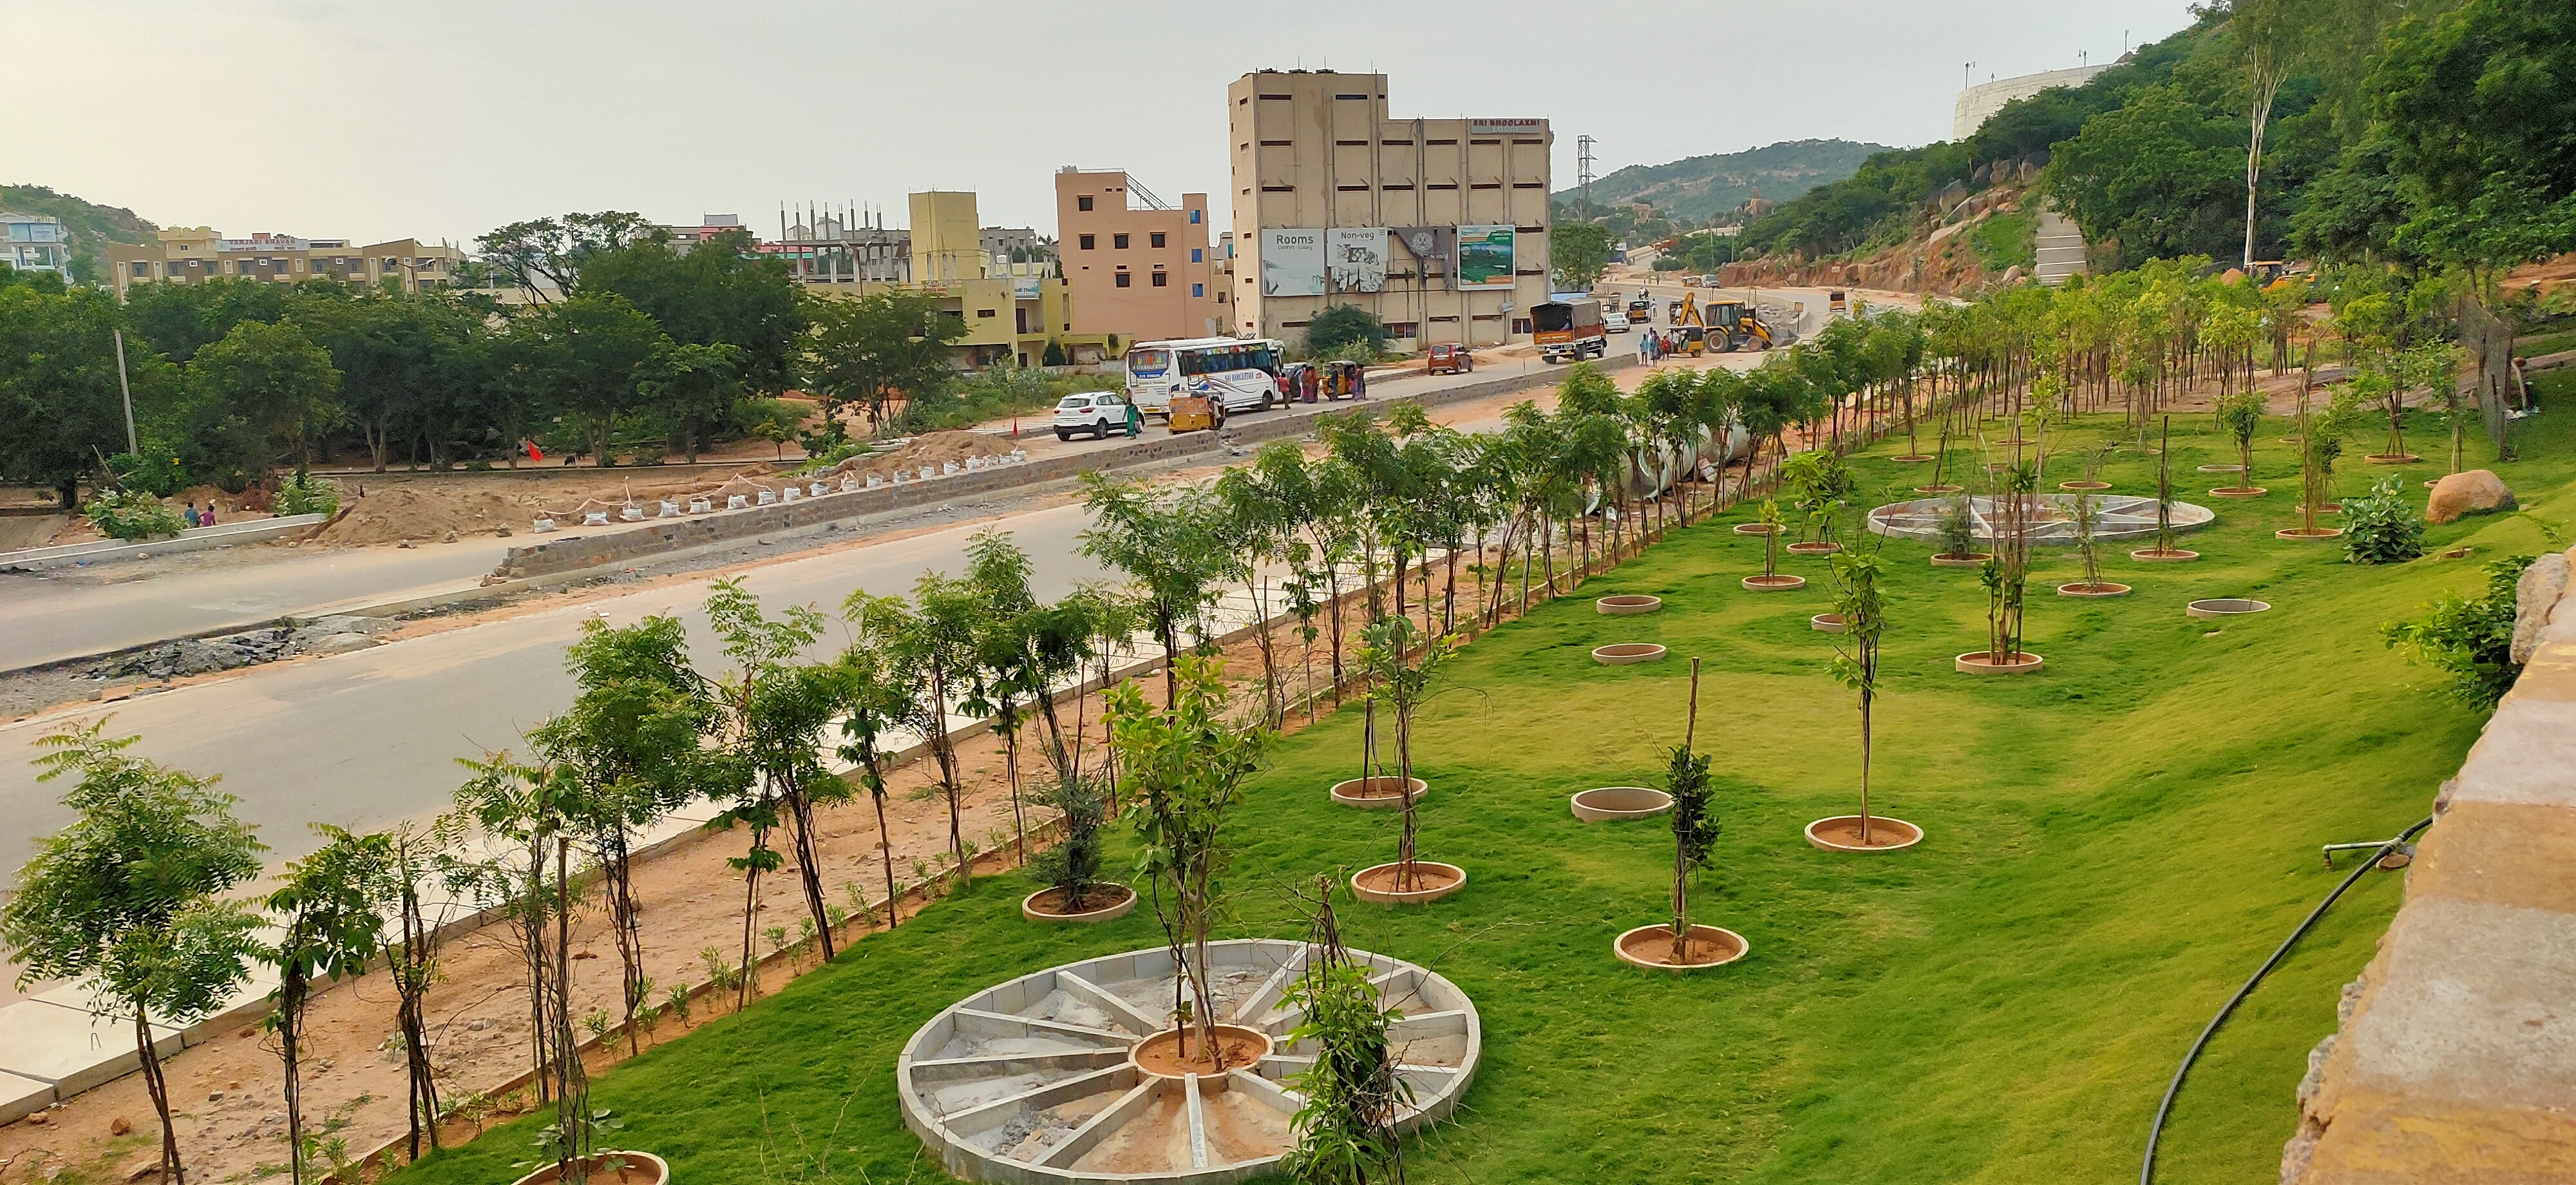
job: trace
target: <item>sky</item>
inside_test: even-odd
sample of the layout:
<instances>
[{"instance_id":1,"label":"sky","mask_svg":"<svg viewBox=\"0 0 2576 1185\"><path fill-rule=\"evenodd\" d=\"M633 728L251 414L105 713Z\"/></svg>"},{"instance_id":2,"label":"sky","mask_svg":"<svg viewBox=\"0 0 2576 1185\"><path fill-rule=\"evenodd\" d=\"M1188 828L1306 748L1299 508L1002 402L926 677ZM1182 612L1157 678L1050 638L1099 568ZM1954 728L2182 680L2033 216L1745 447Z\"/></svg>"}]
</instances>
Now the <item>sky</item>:
<instances>
[{"instance_id":1,"label":"sky","mask_svg":"<svg viewBox=\"0 0 2576 1185\"><path fill-rule=\"evenodd\" d=\"M41 118L9 136L0 182L41 184L170 225L375 241L411 236L462 243L508 221L578 210L627 209L668 224L732 212L763 237L775 236L781 203L870 204L902 226L908 191L975 189L985 224L1054 229L1052 174L1061 165L1123 169L1166 200L1202 190L1225 225L1225 85L1249 70L1305 67L1388 73L1391 116L1548 117L1556 134L1555 188L1573 185L1577 135L1598 138L1596 172L1795 139L1836 137L1905 147L1945 138L1961 83L2103 61L2189 24L2188 0L1832 0L1610 5L1562 0L1304 0L1270 3L727 0L93 0L45 5L9 4L12 67L0 74L0 104Z\"/></svg>"}]
</instances>

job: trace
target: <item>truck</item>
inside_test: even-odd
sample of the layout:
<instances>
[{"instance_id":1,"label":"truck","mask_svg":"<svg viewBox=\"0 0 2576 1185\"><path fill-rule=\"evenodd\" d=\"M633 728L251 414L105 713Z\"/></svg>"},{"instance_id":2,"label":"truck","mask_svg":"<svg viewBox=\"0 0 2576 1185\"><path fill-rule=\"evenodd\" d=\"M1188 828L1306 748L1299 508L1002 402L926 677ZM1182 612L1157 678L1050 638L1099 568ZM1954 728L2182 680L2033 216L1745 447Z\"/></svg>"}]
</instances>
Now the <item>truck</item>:
<instances>
[{"instance_id":1,"label":"truck","mask_svg":"<svg viewBox=\"0 0 2576 1185\"><path fill-rule=\"evenodd\" d=\"M1608 344L1599 301L1588 297L1550 299L1532 307L1535 342L1548 362L1570 362L1605 356Z\"/></svg>"}]
</instances>

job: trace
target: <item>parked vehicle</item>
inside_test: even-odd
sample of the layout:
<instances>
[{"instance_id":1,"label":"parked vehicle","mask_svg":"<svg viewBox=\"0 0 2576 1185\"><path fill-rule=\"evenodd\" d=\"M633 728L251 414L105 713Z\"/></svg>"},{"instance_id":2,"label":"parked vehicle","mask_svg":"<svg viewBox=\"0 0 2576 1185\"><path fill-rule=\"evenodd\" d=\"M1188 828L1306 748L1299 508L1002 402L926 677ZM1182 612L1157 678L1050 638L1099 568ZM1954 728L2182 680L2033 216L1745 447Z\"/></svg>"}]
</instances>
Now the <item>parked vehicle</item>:
<instances>
[{"instance_id":1,"label":"parked vehicle","mask_svg":"<svg viewBox=\"0 0 2576 1185\"><path fill-rule=\"evenodd\" d=\"M1607 346L1600 304L1588 297L1560 298L1536 304L1531 310L1535 341L1543 358L1550 362L1571 362L1605 355Z\"/></svg>"},{"instance_id":2,"label":"parked vehicle","mask_svg":"<svg viewBox=\"0 0 2576 1185\"><path fill-rule=\"evenodd\" d=\"M1603 328L1606 333L1619 333L1630 332L1633 327L1628 317L1623 313L1615 311L1605 311L1603 315Z\"/></svg>"},{"instance_id":3,"label":"parked vehicle","mask_svg":"<svg viewBox=\"0 0 2576 1185\"><path fill-rule=\"evenodd\" d=\"M1472 373L1474 360L1471 352L1466 346L1448 343L1431 345L1426 354L1426 372L1432 374Z\"/></svg>"},{"instance_id":4,"label":"parked vehicle","mask_svg":"<svg viewBox=\"0 0 2576 1185\"><path fill-rule=\"evenodd\" d=\"M1344 399L1361 400L1366 398L1365 366L1355 361L1338 360L1323 363L1318 367L1309 392L1319 387L1323 398L1336 401ZM1315 397L1311 392L1307 398L1311 402Z\"/></svg>"},{"instance_id":5,"label":"parked vehicle","mask_svg":"<svg viewBox=\"0 0 2576 1185\"><path fill-rule=\"evenodd\" d=\"M1127 402L1118 392L1074 393L1063 398L1056 407L1053 428L1058 440L1070 440L1074 434L1088 432L1095 439L1105 439L1114 433L1123 434L1126 428Z\"/></svg>"},{"instance_id":6,"label":"parked vehicle","mask_svg":"<svg viewBox=\"0 0 2576 1185\"><path fill-rule=\"evenodd\" d=\"M1289 403L1302 402L1316 402L1318 389L1315 366L1309 362L1286 363L1281 369L1276 380L1280 401Z\"/></svg>"},{"instance_id":7,"label":"parked vehicle","mask_svg":"<svg viewBox=\"0 0 2576 1185\"><path fill-rule=\"evenodd\" d=\"M1225 421L1225 411L1222 401L1208 395L1181 395L1172 397L1166 417L1168 429L1173 435L1191 431L1221 429Z\"/></svg>"},{"instance_id":8,"label":"parked vehicle","mask_svg":"<svg viewBox=\"0 0 2576 1185\"><path fill-rule=\"evenodd\" d=\"M1126 355L1129 400L1147 415L1169 415L1170 399L1181 394L1204 394L1215 398L1229 411L1266 411L1279 397L1277 379L1284 344L1272 339L1208 338L1146 342L1131 348Z\"/></svg>"}]
</instances>

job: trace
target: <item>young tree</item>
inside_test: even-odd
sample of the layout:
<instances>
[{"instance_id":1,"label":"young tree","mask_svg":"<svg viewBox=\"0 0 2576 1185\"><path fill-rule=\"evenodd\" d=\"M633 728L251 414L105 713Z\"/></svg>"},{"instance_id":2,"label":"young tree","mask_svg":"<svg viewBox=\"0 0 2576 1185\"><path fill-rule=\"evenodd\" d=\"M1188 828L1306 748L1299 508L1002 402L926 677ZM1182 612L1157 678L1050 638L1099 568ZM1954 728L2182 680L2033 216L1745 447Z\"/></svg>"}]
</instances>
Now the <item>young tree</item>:
<instances>
[{"instance_id":1,"label":"young tree","mask_svg":"<svg viewBox=\"0 0 2576 1185\"><path fill-rule=\"evenodd\" d=\"M316 982L361 974L382 947L383 908L391 903L393 888L388 878L393 854L390 837L380 834L360 836L331 825L314 825L325 845L304 859L288 865L283 883L266 898L266 907L281 929L275 943L262 945L257 957L279 969L280 981L272 996L278 1006L264 1023L279 1038L291 1180L302 1185L309 1153L304 1133L300 1065L306 1013Z\"/></svg>"},{"instance_id":2,"label":"young tree","mask_svg":"<svg viewBox=\"0 0 2576 1185\"><path fill-rule=\"evenodd\" d=\"M1103 860L1101 829L1106 820L1106 797L1093 781L1077 778L1056 782L1040 800L1042 804L1056 809L1062 817L1064 831L1059 843L1038 853L1028 864L1034 876L1057 891L1064 913L1082 913L1087 907L1089 896L1097 887Z\"/></svg>"},{"instance_id":3,"label":"young tree","mask_svg":"<svg viewBox=\"0 0 2576 1185\"><path fill-rule=\"evenodd\" d=\"M1369 1185L1372 1181L1402 1181L1402 1153L1394 1123L1413 1097L1410 1085L1399 1075L1392 1026L1402 1016L1371 981L1371 968L1352 957L1340 940L1331 904L1332 880L1321 877L1309 916L1308 961L1288 1000L1303 1016L1287 1041L1314 1050L1314 1061L1291 1081L1302 1101L1292 1121L1296 1141L1283 1158L1282 1167L1299 1185Z\"/></svg>"},{"instance_id":4,"label":"young tree","mask_svg":"<svg viewBox=\"0 0 2576 1185\"><path fill-rule=\"evenodd\" d=\"M1713 810L1712 756L1694 752L1700 662L1694 658L1685 740L1670 752L1666 781L1673 801L1670 820L1676 847L1670 898L1672 906L1670 961L1678 967L1689 963L1688 939L1693 926L1689 917L1689 873L1708 866L1721 828Z\"/></svg>"},{"instance_id":5,"label":"young tree","mask_svg":"<svg viewBox=\"0 0 2576 1185\"><path fill-rule=\"evenodd\" d=\"M1131 682L1108 692L1108 723L1130 797L1142 805L1135 818L1140 846L1135 873L1152 884L1154 906L1173 958L1183 973L1176 986L1175 1018L1194 1018L1201 1048L1221 1075L1223 1050L1214 1041L1215 1010L1209 984L1207 942L1232 849L1222 831L1233 808L1242 802L1242 782L1255 771L1272 734L1256 726L1246 728L1229 722L1221 661L1193 657L1178 659L1177 696L1163 711L1153 708ZM1183 1028L1180 1053L1188 1058L1188 1029Z\"/></svg>"},{"instance_id":6,"label":"young tree","mask_svg":"<svg viewBox=\"0 0 2576 1185\"><path fill-rule=\"evenodd\" d=\"M734 749L744 767L765 784L790 832L800 882L823 960L835 958L836 944L825 900L814 812L817 806L847 801L850 787L822 767L819 756L826 731L851 702L847 668L839 663L800 663L800 657L821 640L825 617L810 606L792 606L776 620L763 615L758 600L734 578L717 581L706 607L711 627L725 640L726 654L737 663L737 673L722 686ZM756 899L746 901L744 959L748 965Z\"/></svg>"},{"instance_id":7,"label":"young tree","mask_svg":"<svg viewBox=\"0 0 2576 1185\"><path fill-rule=\"evenodd\" d=\"M968 696L961 706L971 716L992 716L1004 743L1006 782L1011 801L1018 858L1025 863L1028 851L1025 816L1020 791L1020 736L1026 708L1034 702L1051 702L1051 690L1036 658L1035 624L1040 608L1029 583L1033 568L1026 553L1013 544L1008 533L988 531L976 533L969 541L967 582L980 602Z\"/></svg>"},{"instance_id":8,"label":"young tree","mask_svg":"<svg viewBox=\"0 0 2576 1185\"><path fill-rule=\"evenodd\" d=\"M1453 635L1418 643L1422 636L1405 617L1389 617L1364 628L1358 661L1369 684L1369 701L1388 707L1395 735L1397 758L1396 782L1402 799L1402 823L1395 889L1407 891L1416 886L1417 800L1412 788L1410 743L1416 711L1437 691L1450 659L1458 652L1459 642Z\"/></svg>"},{"instance_id":9,"label":"young tree","mask_svg":"<svg viewBox=\"0 0 2576 1185\"><path fill-rule=\"evenodd\" d=\"M963 698L977 664L976 641L982 601L969 583L927 571L916 582L912 602L855 591L845 603L844 612L866 636L880 640L893 686L905 691L902 723L929 741L949 813L949 851L963 877L971 877L962 830L962 785L948 713Z\"/></svg>"},{"instance_id":10,"label":"young tree","mask_svg":"<svg viewBox=\"0 0 2576 1185\"><path fill-rule=\"evenodd\" d=\"M85 982L93 994L93 1012L130 1020L147 1088L162 1129L161 1174L175 1185L185 1185L170 1093L154 1043L154 1023L184 1027L216 1011L245 980L259 918L241 905L216 898L259 875L262 846L230 812L236 800L213 789L215 782L127 754L139 737L106 738L103 719L40 736L39 781L76 778L62 802L77 815L73 822L39 842L36 856L19 870L12 900L0 908L0 939L20 967L19 987L56 979Z\"/></svg>"},{"instance_id":11,"label":"young tree","mask_svg":"<svg viewBox=\"0 0 2576 1185\"><path fill-rule=\"evenodd\" d=\"M2261 391L2249 391L2218 401L2218 411L2224 429L2234 441L2240 452L2240 471L2238 488L2249 490L2255 488L2251 465L2253 440L2258 433L2266 408L2266 398Z\"/></svg>"},{"instance_id":12,"label":"young tree","mask_svg":"<svg viewBox=\"0 0 2576 1185\"><path fill-rule=\"evenodd\" d=\"M889 929L899 923L899 907L886 811L886 740L908 718L912 697L900 683L888 653L891 640L865 633L867 622L884 623L890 615L882 611L869 613L863 608L848 615L861 625L861 635L838 659L843 671L840 728L844 740L837 753L857 767L862 785L873 803L880 830L880 856L883 864Z\"/></svg>"},{"instance_id":13,"label":"young tree","mask_svg":"<svg viewBox=\"0 0 2576 1185\"><path fill-rule=\"evenodd\" d=\"M1083 554L1130 577L1165 657L1164 678L1167 704L1177 697L1181 630L1196 625L1215 597L1214 587L1230 565L1217 524L1221 521L1211 493L1194 486L1176 486L1157 490L1133 479L1114 479L1096 471L1082 474L1085 506L1095 524L1080 535Z\"/></svg>"},{"instance_id":14,"label":"young tree","mask_svg":"<svg viewBox=\"0 0 2576 1185\"><path fill-rule=\"evenodd\" d=\"M453 818L443 818L425 827L405 821L381 833L387 846L384 870L390 885L396 933L388 948L388 969L397 993L397 1026L402 1039L407 1073L408 1158L419 1159L424 1138L432 1149L442 1146L439 1127L442 1114L429 1046L425 1004L428 991L442 976L439 931L446 920L445 906L433 917L425 890L436 884L449 900L463 895L456 890L470 889L471 875L464 860L451 854L462 837Z\"/></svg>"},{"instance_id":15,"label":"young tree","mask_svg":"<svg viewBox=\"0 0 2576 1185\"><path fill-rule=\"evenodd\" d=\"M1878 585L1880 569L1876 554L1844 553L1833 558L1838 593L1836 611L1843 624L1832 669L1834 676L1858 693L1861 722L1861 801L1859 839L1864 848L1871 844L1870 777L1874 738L1873 707L1879 691L1880 645L1886 622L1884 604Z\"/></svg>"}]
</instances>

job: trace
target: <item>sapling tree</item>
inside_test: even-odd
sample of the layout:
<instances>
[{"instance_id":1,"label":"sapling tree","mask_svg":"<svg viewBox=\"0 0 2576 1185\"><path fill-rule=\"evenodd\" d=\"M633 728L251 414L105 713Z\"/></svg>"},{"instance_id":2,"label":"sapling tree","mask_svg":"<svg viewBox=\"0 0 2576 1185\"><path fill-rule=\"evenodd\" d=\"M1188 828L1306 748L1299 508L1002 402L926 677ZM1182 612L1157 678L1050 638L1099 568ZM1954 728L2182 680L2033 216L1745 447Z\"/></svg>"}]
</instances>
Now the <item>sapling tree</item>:
<instances>
[{"instance_id":1,"label":"sapling tree","mask_svg":"<svg viewBox=\"0 0 2576 1185\"><path fill-rule=\"evenodd\" d=\"M1085 507L1095 524L1080 535L1082 554L1129 576L1165 658L1164 678L1167 704L1177 693L1181 630L1196 625L1214 599L1216 585L1229 569L1214 495L1197 487L1179 486L1156 490L1134 480L1113 479L1093 471L1082 475Z\"/></svg>"},{"instance_id":2,"label":"sapling tree","mask_svg":"<svg viewBox=\"0 0 2576 1185\"><path fill-rule=\"evenodd\" d=\"M215 1012L246 979L259 919L242 905L217 898L259 875L262 846L231 812L236 800L213 789L217 779L171 769L126 753L139 737L107 738L104 719L38 737L37 780L76 779L62 800L75 819L38 843L36 854L18 872L13 896L0 910L0 940L20 968L19 988L55 979L84 982L92 994L92 1011L130 1022L147 1090L161 1127L161 1175L175 1185L185 1183L169 1088L154 1041L154 1023L185 1027Z\"/></svg>"},{"instance_id":3,"label":"sapling tree","mask_svg":"<svg viewBox=\"0 0 2576 1185\"><path fill-rule=\"evenodd\" d=\"M2160 420L2156 506L2157 522L2157 535L2156 554L2161 556L2173 554L2172 511L2175 501L2175 493L2170 474L2170 415Z\"/></svg>"},{"instance_id":4,"label":"sapling tree","mask_svg":"<svg viewBox=\"0 0 2576 1185\"><path fill-rule=\"evenodd\" d=\"M275 942L262 944L257 957L278 969L279 985L271 995L277 1006L263 1023L279 1040L291 1180L302 1185L309 1153L304 1132L301 1067L306 1014L315 983L363 973L382 946L383 911L394 899L392 842L388 835L357 835L330 825L314 826L324 845L302 860L288 864L282 883L264 901L279 930Z\"/></svg>"},{"instance_id":5,"label":"sapling tree","mask_svg":"<svg viewBox=\"0 0 2576 1185\"><path fill-rule=\"evenodd\" d=\"M949 710L963 698L978 662L977 637L982 601L969 583L927 571L916 582L910 605L898 597L877 597L858 590L845 601L844 612L866 634L882 641L891 684L907 693L901 722L929 741L949 815L949 854L963 878L971 875L962 827L962 783Z\"/></svg>"},{"instance_id":6,"label":"sapling tree","mask_svg":"<svg viewBox=\"0 0 2576 1185\"><path fill-rule=\"evenodd\" d=\"M1020 735L1027 709L1034 702L1052 702L1046 672L1038 662L1034 633L1040 606L1029 584L1032 568L1028 555L1011 543L1009 534L987 530L970 537L966 580L981 603L974 641L975 660L969 671L969 694L959 707L970 716L990 716L1004 743L1005 779L1012 809L1017 856L1024 863L1027 857L1026 819L1020 789Z\"/></svg>"},{"instance_id":7,"label":"sapling tree","mask_svg":"<svg viewBox=\"0 0 2576 1185\"><path fill-rule=\"evenodd\" d=\"M1970 500L1965 493L1950 496L1944 503L1938 527L1942 547L1939 558L1963 560L1976 557L1977 538L1975 521Z\"/></svg>"},{"instance_id":8,"label":"sapling tree","mask_svg":"<svg viewBox=\"0 0 2576 1185\"><path fill-rule=\"evenodd\" d=\"M1763 527L1765 561L1763 575L1767 581L1776 576L1776 565L1782 521L1776 499L1765 499L1759 510L1757 520Z\"/></svg>"},{"instance_id":9,"label":"sapling tree","mask_svg":"<svg viewBox=\"0 0 2576 1185\"><path fill-rule=\"evenodd\" d=\"M432 1149L440 1147L439 1123L442 1113L428 1042L426 995L442 975L440 929L446 921L446 906L440 906L434 917L427 890L434 886L448 890L442 897L452 899L471 883L468 861L450 854L462 837L455 820L444 816L426 826L405 821L381 833L386 843L385 870L395 931L388 945L388 971L397 995L397 1028L403 1040L407 1081L408 1157L420 1158L424 1136Z\"/></svg>"},{"instance_id":10,"label":"sapling tree","mask_svg":"<svg viewBox=\"0 0 2576 1185\"><path fill-rule=\"evenodd\" d=\"M2083 572L2083 590L2090 592L2105 591L2101 573L2098 531L2101 511L2099 499L2092 486L2101 467L2116 446L2116 442L2106 441L2103 446L2085 457L2083 484L2076 491L2071 514L2077 549Z\"/></svg>"},{"instance_id":11,"label":"sapling tree","mask_svg":"<svg viewBox=\"0 0 2576 1185\"><path fill-rule=\"evenodd\" d=\"M2313 535L2317 530L2316 515L2335 499L2332 491L2335 462L2339 459L2345 440L2360 417L2358 392L2348 386L2336 391L2323 411L2303 412L2299 429L2302 470L2301 514L2304 531Z\"/></svg>"},{"instance_id":12,"label":"sapling tree","mask_svg":"<svg viewBox=\"0 0 2576 1185\"><path fill-rule=\"evenodd\" d=\"M2403 357L2403 371L2410 385L2425 388L2427 403L2437 410L2448 435L2447 473L2458 473L2464 461L2465 429L2473 414L2467 392L2458 381L2459 351L2450 343L2434 339L2409 350Z\"/></svg>"},{"instance_id":13,"label":"sapling tree","mask_svg":"<svg viewBox=\"0 0 2576 1185\"><path fill-rule=\"evenodd\" d=\"M2014 664L2022 660L2023 616L2039 468L2036 461L2022 458L2016 444L2016 459L1995 479L1994 550L1982 569L1981 580L1988 595L1989 636L1987 661L1998 666Z\"/></svg>"},{"instance_id":14,"label":"sapling tree","mask_svg":"<svg viewBox=\"0 0 2576 1185\"><path fill-rule=\"evenodd\" d=\"M851 616L863 625L861 637L838 660L842 669L839 729L844 742L837 748L840 757L854 766L875 810L880 832L880 857L883 867L889 929L898 924L900 912L886 810L887 739L907 717L912 698L899 682L880 639L865 634L865 622L885 623L889 615L881 610L872 611L863 599Z\"/></svg>"},{"instance_id":15,"label":"sapling tree","mask_svg":"<svg viewBox=\"0 0 2576 1185\"><path fill-rule=\"evenodd\" d=\"M1857 693L1861 723L1860 844L1865 847L1871 843L1870 782L1874 740L1873 707L1879 690L1880 646L1886 622L1884 602L1877 583L1881 569L1876 554L1852 554L1835 556L1834 571L1837 587L1837 612L1845 628L1836 641L1837 655L1831 668L1833 675Z\"/></svg>"},{"instance_id":16,"label":"sapling tree","mask_svg":"<svg viewBox=\"0 0 2576 1185\"><path fill-rule=\"evenodd\" d=\"M1186 656L1178 661L1173 685L1178 695L1165 710L1156 710L1131 682L1108 692L1107 721L1129 797L1140 805L1135 822L1140 843L1135 872L1152 887L1153 904L1175 962L1184 972L1176 984L1175 1018L1192 1017L1212 1073L1223 1073L1222 1050L1214 1042L1215 1011L1209 985L1207 942L1232 849L1223 829L1234 807L1242 803L1242 782L1256 770L1272 733L1232 723L1226 716L1227 698L1220 661ZM1183 1030L1180 1053L1189 1057L1188 1031Z\"/></svg>"},{"instance_id":17,"label":"sapling tree","mask_svg":"<svg viewBox=\"0 0 2576 1185\"><path fill-rule=\"evenodd\" d=\"M1712 755L1697 754L1694 749L1700 661L1694 657L1684 742L1670 752L1666 780L1674 804L1669 817L1676 845L1670 898L1672 906L1670 961L1677 966L1688 964L1688 940L1692 925L1689 919L1689 875L1693 870L1708 867L1721 828L1713 810Z\"/></svg>"},{"instance_id":18,"label":"sapling tree","mask_svg":"<svg viewBox=\"0 0 2576 1185\"><path fill-rule=\"evenodd\" d=\"M1795 454L1781 466L1781 485L1796 507L1808 512L1808 525L1814 532L1816 542L1829 542L1836 515L1853 492L1854 480L1848 468L1837 454L1827 448L1815 448Z\"/></svg>"},{"instance_id":19,"label":"sapling tree","mask_svg":"<svg viewBox=\"0 0 2576 1185\"><path fill-rule=\"evenodd\" d=\"M1106 797L1092 780L1076 778L1057 782L1040 801L1061 813L1063 832L1059 843L1038 853L1029 866L1036 877L1057 892L1064 913L1083 913L1097 884L1103 861L1102 827L1106 819Z\"/></svg>"},{"instance_id":20,"label":"sapling tree","mask_svg":"<svg viewBox=\"0 0 2576 1185\"><path fill-rule=\"evenodd\" d=\"M1397 865L1397 889L1402 892L1416 887L1417 798L1412 787L1410 741L1418 709L1437 691L1450 661L1461 645L1454 634L1419 642L1422 636L1405 617L1389 617L1364 628L1358 660L1370 684L1367 694L1372 705L1385 705L1393 727L1397 760L1396 782L1402 805L1402 826Z\"/></svg>"},{"instance_id":21,"label":"sapling tree","mask_svg":"<svg viewBox=\"0 0 2576 1185\"><path fill-rule=\"evenodd\" d=\"M718 580L706 605L708 619L738 670L721 684L732 751L742 767L764 783L794 847L799 881L825 962L836 956L836 945L821 878L815 809L847 800L849 785L822 767L818 756L827 730L848 705L847 668L837 663L802 663L798 659L821 639L825 617L811 606L791 606L777 619L763 614L757 598L734 579ZM758 867L747 869L746 933L754 921Z\"/></svg>"},{"instance_id":22,"label":"sapling tree","mask_svg":"<svg viewBox=\"0 0 2576 1185\"><path fill-rule=\"evenodd\" d=\"M2266 397L2261 391L2253 389L2218 401L2217 412L2224 430L2234 441L2240 453L2239 489L2248 490L2255 488L2252 472L2252 447L2266 409Z\"/></svg>"},{"instance_id":23,"label":"sapling tree","mask_svg":"<svg viewBox=\"0 0 2576 1185\"><path fill-rule=\"evenodd\" d=\"M1386 1003L1367 965L1352 957L1341 941L1331 905L1331 880L1319 877L1316 897L1310 904L1306 965L1288 1000L1303 1016L1287 1041L1314 1051L1311 1065L1291 1080L1302 1101L1292 1120L1294 1142L1281 1161L1287 1176L1303 1185L1362 1185L1403 1179L1401 1147L1395 1121L1414 1096L1410 1084L1398 1073L1392 1026L1403 1014Z\"/></svg>"}]
</instances>

